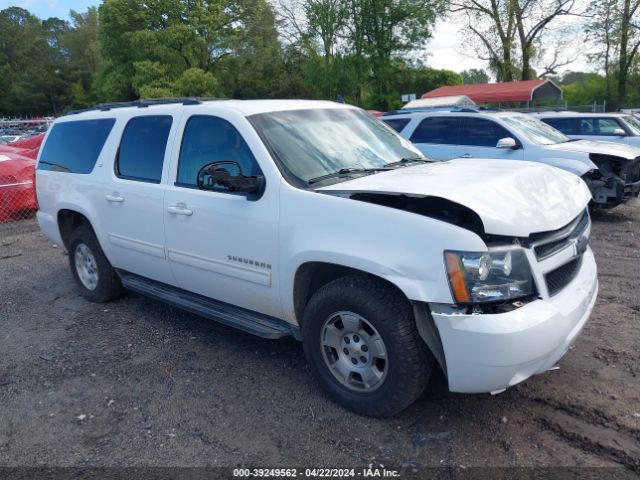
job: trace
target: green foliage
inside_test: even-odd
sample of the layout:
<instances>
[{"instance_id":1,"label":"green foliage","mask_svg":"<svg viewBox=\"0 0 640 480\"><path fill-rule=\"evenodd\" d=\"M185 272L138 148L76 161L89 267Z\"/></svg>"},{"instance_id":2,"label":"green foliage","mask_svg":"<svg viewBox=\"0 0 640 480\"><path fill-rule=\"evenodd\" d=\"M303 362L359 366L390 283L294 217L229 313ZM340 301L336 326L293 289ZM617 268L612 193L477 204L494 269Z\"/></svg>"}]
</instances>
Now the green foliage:
<instances>
[{"instance_id":1,"label":"green foliage","mask_svg":"<svg viewBox=\"0 0 640 480\"><path fill-rule=\"evenodd\" d=\"M590 105L595 101L600 103L605 99L606 89L605 77L595 74L586 74L581 78L578 76L570 76L576 79L567 84L564 80L562 87L564 99L571 105Z\"/></svg>"},{"instance_id":2,"label":"green foliage","mask_svg":"<svg viewBox=\"0 0 640 480\"><path fill-rule=\"evenodd\" d=\"M85 107L98 102L123 101L139 98L188 96L246 98L313 98L334 100L340 96L347 102L378 109L398 108L401 93L421 93L445 84L461 83L460 75L408 63L401 57L422 46L431 35L435 19L442 11L442 0L305 0L298 11L305 19L305 28L297 30L294 42L283 47L280 40L283 29L269 0L103 0L102 4L83 13L71 11L69 22L53 18L42 21L22 9L12 8L0 11L0 73L10 87L0 91L0 113L13 115L62 113L65 109Z\"/></svg>"},{"instance_id":3,"label":"green foliage","mask_svg":"<svg viewBox=\"0 0 640 480\"><path fill-rule=\"evenodd\" d=\"M489 76L484 70L480 69L471 69L461 72L462 79L464 84L472 84L489 83Z\"/></svg>"}]
</instances>

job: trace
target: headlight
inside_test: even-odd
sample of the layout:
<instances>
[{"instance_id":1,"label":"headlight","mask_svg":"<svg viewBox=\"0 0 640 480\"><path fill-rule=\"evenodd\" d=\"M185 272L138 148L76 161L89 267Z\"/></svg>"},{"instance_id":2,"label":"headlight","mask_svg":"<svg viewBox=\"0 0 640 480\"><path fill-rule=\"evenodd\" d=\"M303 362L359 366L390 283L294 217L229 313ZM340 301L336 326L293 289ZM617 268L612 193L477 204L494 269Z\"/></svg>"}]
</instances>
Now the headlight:
<instances>
[{"instance_id":1,"label":"headlight","mask_svg":"<svg viewBox=\"0 0 640 480\"><path fill-rule=\"evenodd\" d=\"M445 261L452 293L456 303L469 304L510 300L530 295L534 293L531 271L524 251L518 248L490 250L486 252L467 252L445 251Z\"/></svg>"}]
</instances>

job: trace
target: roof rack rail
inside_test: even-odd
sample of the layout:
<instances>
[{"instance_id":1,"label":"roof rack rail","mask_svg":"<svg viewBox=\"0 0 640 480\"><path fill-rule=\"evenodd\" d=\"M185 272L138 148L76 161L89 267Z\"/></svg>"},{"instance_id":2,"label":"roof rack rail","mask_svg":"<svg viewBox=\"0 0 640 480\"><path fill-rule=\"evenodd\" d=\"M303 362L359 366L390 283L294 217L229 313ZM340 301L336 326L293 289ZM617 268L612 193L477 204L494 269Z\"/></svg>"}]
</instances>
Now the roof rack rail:
<instances>
[{"instance_id":1,"label":"roof rack rail","mask_svg":"<svg viewBox=\"0 0 640 480\"><path fill-rule=\"evenodd\" d=\"M155 99L143 99L125 102L115 102L98 104L88 108L69 111L66 115L73 115L91 111L108 111L113 109L130 107L145 108L157 105L177 104L188 105L197 105L203 102L197 98L157 98Z\"/></svg>"},{"instance_id":2,"label":"roof rack rail","mask_svg":"<svg viewBox=\"0 0 640 480\"><path fill-rule=\"evenodd\" d=\"M501 109L495 107L477 106L470 107L448 106L439 106L435 107L423 107L403 109L395 110L383 113L383 116L391 115L404 114L424 113L431 112L447 112L470 113L478 113L482 111L501 111Z\"/></svg>"}]
</instances>

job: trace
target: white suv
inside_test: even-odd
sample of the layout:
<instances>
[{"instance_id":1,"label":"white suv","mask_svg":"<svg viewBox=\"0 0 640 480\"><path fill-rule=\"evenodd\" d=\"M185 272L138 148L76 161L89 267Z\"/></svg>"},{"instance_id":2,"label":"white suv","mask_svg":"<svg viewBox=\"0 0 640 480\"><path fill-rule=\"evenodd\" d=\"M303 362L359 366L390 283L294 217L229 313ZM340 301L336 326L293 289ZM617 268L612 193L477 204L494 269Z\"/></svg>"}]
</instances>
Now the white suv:
<instances>
[{"instance_id":1,"label":"white suv","mask_svg":"<svg viewBox=\"0 0 640 480\"><path fill-rule=\"evenodd\" d=\"M276 338L291 335L303 341L304 351L318 379L337 402L365 415L392 415L412 403L426 387L434 361L443 368L452 392L496 392L552 367L574 342L593 309L598 287L594 257L588 245L590 192L575 175L540 164L492 161L430 162L411 144L361 110L329 102L291 101L186 101L182 103L140 102L129 106L109 105L59 118L48 133L37 166L38 221L44 234L67 249L72 273L86 299L102 303L118 296L124 287L263 337Z\"/></svg>"},{"instance_id":2,"label":"white suv","mask_svg":"<svg viewBox=\"0 0 640 480\"><path fill-rule=\"evenodd\" d=\"M412 141L425 155L437 160L464 158L523 160L547 164L569 171L583 178L592 192L594 205L604 208L612 208L640 194L640 148L617 143L580 140L572 140L559 131L529 115L517 113L465 108L445 112L399 111L384 116L380 119Z\"/></svg>"}]
</instances>

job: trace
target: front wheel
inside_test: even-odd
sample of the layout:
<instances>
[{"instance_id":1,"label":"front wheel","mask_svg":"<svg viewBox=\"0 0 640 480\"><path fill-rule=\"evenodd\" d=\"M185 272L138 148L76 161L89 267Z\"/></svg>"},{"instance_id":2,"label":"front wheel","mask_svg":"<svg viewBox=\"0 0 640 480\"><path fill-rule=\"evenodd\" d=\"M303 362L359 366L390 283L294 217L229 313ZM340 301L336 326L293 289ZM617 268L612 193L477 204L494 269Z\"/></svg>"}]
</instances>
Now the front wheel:
<instances>
[{"instance_id":1,"label":"front wheel","mask_svg":"<svg viewBox=\"0 0 640 480\"><path fill-rule=\"evenodd\" d=\"M333 399L340 404L358 413L370 416L388 416L399 412L415 401L426 388L432 368L432 358L425 344L418 334L410 305L401 293L381 280L371 277L356 275L338 279L320 288L312 297L305 309L302 328L303 342L305 353L317 378Z\"/></svg>"}]
</instances>

